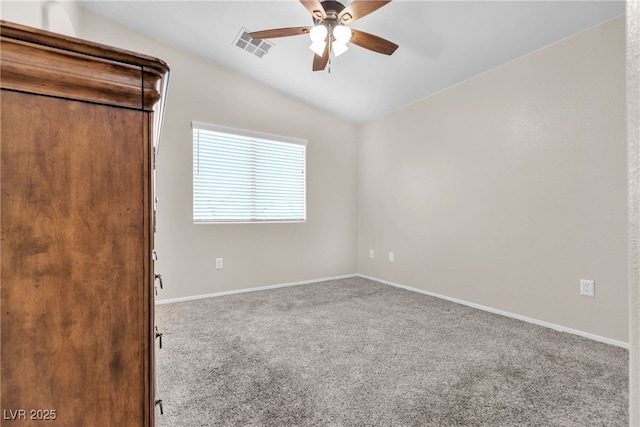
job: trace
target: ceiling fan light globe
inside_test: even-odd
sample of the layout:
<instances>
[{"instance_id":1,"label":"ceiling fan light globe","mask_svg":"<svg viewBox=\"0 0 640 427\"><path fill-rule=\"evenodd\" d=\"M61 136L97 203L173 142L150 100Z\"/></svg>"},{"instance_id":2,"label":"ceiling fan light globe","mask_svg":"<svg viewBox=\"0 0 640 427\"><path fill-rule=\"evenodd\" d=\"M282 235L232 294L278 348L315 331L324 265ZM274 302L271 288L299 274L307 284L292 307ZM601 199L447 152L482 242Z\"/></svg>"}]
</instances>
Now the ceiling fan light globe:
<instances>
[{"instance_id":1,"label":"ceiling fan light globe","mask_svg":"<svg viewBox=\"0 0 640 427\"><path fill-rule=\"evenodd\" d=\"M328 32L326 26L322 25L319 25L312 27L309 33L311 40L314 44L324 42L327 36Z\"/></svg>"},{"instance_id":2,"label":"ceiling fan light globe","mask_svg":"<svg viewBox=\"0 0 640 427\"><path fill-rule=\"evenodd\" d=\"M348 50L348 49L347 45L336 40L332 44L332 49L336 58L339 56Z\"/></svg>"},{"instance_id":3,"label":"ceiling fan light globe","mask_svg":"<svg viewBox=\"0 0 640 427\"><path fill-rule=\"evenodd\" d=\"M332 33L335 40L345 45L348 43L352 36L352 32L350 28L344 25L338 25L333 29Z\"/></svg>"},{"instance_id":4,"label":"ceiling fan light globe","mask_svg":"<svg viewBox=\"0 0 640 427\"><path fill-rule=\"evenodd\" d=\"M310 48L313 52L319 56L323 56L326 44L323 40L319 42L314 42L310 47Z\"/></svg>"}]
</instances>

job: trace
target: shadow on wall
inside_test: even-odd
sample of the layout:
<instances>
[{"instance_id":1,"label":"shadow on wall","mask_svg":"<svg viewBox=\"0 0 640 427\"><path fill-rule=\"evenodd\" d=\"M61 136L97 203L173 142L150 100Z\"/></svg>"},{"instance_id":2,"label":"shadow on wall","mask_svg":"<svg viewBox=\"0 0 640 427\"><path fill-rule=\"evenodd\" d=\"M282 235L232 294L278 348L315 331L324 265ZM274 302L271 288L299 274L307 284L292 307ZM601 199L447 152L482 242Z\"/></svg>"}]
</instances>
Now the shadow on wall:
<instances>
[{"instance_id":1,"label":"shadow on wall","mask_svg":"<svg viewBox=\"0 0 640 427\"><path fill-rule=\"evenodd\" d=\"M0 19L61 34L73 37L76 37L76 30L79 26L80 4L75 0L66 0L62 1L47 0L43 1L3 1Z\"/></svg>"},{"instance_id":2,"label":"shadow on wall","mask_svg":"<svg viewBox=\"0 0 640 427\"><path fill-rule=\"evenodd\" d=\"M71 13L69 12L61 2L55 1L44 1L42 4L42 17L43 29L54 32L71 36L75 36L75 31ZM65 2L78 7L76 1L72 2Z\"/></svg>"}]
</instances>

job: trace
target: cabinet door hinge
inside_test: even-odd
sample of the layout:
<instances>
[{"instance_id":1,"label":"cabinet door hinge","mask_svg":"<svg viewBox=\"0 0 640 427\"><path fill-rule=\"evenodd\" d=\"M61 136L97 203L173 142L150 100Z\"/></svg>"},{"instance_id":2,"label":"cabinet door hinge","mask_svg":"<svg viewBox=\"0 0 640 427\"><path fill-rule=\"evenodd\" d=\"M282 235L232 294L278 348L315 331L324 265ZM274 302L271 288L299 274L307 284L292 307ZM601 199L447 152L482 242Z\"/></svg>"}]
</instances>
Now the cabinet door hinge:
<instances>
[{"instance_id":1,"label":"cabinet door hinge","mask_svg":"<svg viewBox=\"0 0 640 427\"><path fill-rule=\"evenodd\" d=\"M152 148L152 169L155 170L156 168L156 161L157 153L156 148L154 145Z\"/></svg>"}]
</instances>

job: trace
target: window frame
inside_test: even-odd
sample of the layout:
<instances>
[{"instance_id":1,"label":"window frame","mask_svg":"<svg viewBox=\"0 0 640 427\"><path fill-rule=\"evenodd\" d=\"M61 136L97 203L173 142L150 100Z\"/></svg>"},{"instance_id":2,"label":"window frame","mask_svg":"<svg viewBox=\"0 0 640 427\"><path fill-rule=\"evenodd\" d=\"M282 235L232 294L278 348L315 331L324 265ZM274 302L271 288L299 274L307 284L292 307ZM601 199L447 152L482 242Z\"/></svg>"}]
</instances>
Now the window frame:
<instances>
[{"instance_id":1,"label":"window frame","mask_svg":"<svg viewBox=\"0 0 640 427\"><path fill-rule=\"evenodd\" d=\"M191 181L192 221L194 225L229 224L259 224L288 223L295 224L306 223L307 219L307 154L306 150L308 141L303 139L242 129L201 122L197 121L191 121L192 147L192 179ZM195 152L196 148L194 134L196 130L210 131L229 135L233 137L246 139L255 142L261 141L266 143L287 144L300 146L304 148L304 153L302 161L303 173L303 188L302 193L303 215L303 219L258 219L252 218L244 220L227 219L221 220L212 220L214 219L203 220L195 218Z\"/></svg>"}]
</instances>

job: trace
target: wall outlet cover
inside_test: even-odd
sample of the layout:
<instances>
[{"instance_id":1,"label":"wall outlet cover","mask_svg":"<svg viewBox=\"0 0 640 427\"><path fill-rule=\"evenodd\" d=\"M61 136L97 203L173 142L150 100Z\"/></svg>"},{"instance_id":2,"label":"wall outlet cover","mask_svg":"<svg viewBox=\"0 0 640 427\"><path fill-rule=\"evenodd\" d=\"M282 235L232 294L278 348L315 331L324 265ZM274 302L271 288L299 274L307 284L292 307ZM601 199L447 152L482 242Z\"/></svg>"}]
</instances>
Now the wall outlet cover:
<instances>
[{"instance_id":1,"label":"wall outlet cover","mask_svg":"<svg viewBox=\"0 0 640 427\"><path fill-rule=\"evenodd\" d=\"M223 258L216 258L216 269L222 269L223 267Z\"/></svg>"},{"instance_id":2,"label":"wall outlet cover","mask_svg":"<svg viewBox=\"0 0 640 427\"><path fill-rule=\"evenodd\" d=\"M594 297L595 289L595 282L591 280L587 280L581 279L580 282L580 295L585 296Z\"/></svg>"}]
</instances>

